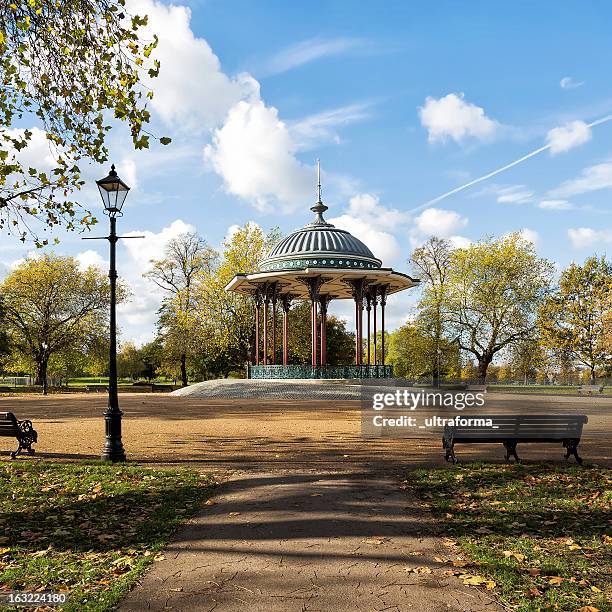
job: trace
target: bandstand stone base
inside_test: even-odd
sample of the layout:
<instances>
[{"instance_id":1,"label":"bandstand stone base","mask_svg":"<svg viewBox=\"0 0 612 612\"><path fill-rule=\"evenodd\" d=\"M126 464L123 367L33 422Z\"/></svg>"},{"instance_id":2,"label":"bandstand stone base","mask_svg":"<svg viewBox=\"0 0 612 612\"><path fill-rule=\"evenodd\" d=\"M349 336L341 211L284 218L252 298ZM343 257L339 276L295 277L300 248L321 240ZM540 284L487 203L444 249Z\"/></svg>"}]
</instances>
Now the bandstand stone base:
<instances>
[{"instance_id":1,"label":"bandstand stone base","mask_svg":"<svg viewBox=\"0 0 612 612\"><path fill-rule=\"evenodd\" d=\"M191 399L226 399L247 400L251 399L323 401L332 400L361 400L366 386L370 393L379 389L384 392L396 387L411 387L412 383L404 379L387 378L375 379L230 379L207 380L175 391L171 395L178 398Z\"/></svg>"}]
</instances>

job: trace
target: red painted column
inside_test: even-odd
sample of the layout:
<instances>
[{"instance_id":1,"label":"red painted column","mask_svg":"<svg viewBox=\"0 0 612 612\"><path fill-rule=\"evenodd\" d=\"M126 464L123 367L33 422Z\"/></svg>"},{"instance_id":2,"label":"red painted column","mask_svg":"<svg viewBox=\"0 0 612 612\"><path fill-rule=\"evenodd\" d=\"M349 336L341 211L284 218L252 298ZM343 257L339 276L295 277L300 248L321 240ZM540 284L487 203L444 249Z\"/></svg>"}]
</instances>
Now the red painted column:
<instances>
[{"instance_id":1,"label":"red painted column","mask_svg":"<svg viewBox=\"0 0 612 612\"><path fill-rule=\"evenodd\" d=\"M359 341L360 336L359 323L359 310L357 298L355 298L355 363L358 367L359 363L359 345L360 339Z\"/></svg>"},{"instance_id":2,"label":"red painted column","mask_svg":"<svg viewBox=\"0 0 612 612\"><path fill-rule=\"evenodd\" d=\"M275 365L276 363L276 329L277 325L276 306L277 301L275 294L272 299L272 364Z\"/></svg>"},{"instance_id":3,"label":"red painted column","mask_svg":"<svg viewBox=\"0 0 612 612\"><path fill-rule=\"evenodd\" d=\"M268 346L268 301L267 296L264 300L263 313L263 364L264 366L268 364L267 360Z\"/></svg>"},{"instance_id":4,"label":"red painted column","mask_svg":"<svg viewBox=\"0 0 612 612\"><path fill-rule=\"evenodd\" d=\"M367 365L371 365L371 358L370 360L371 354L370 348L371 342L371 330L370 326L371 314L371 297L369 293L366 297L367 324L367 357L366 361Z\"/></svg>"},{"instance_id":5,"label":"red painted column","mask_svg":"<svg viewBox=\"0 0 612 612\"><path fill-rule=\"evenodd\" d=\"M315 367L317 366L317 304L316 299L312 299L311 304L311 337L312 359L312 366Z\"/></svg>"},{"instance_id":6,"label":"red painted column","mask_svg":"<svg viewBox=\"0 0 612 612\"><path fill-rule=\"evenodd\" d=\"M381 365L385 366L385 315L386 295L387 287L384 287L381 293L381 331L382 335L381 342Z\"/></svg>"},{"instance_id":7,"label":"red painted column","mask_svg":"<svg viewBox=\"0 0 612 612\"><path fill-rule=\"evenodd\" d=\"M288 311L284 309L283 314L283 365L286 366L288 365Z\"/></svg>"},{"instance_id":8,"label":"red painted column","mask_svg":"<svg viewBox=\"0 0 612 612\"><path fill-rule=\"evenodd\" d=\"M260 304L257 298L255 309L255 364L259 366L259 344L260 324L259 326L260 320Z\"/></svg>"},{"instance_id":9,"label":"red painted column","mask_svg":"<svg viewBox=\"0 0 612 612\"><path fill-rule=\"evenodd\" d=\"M374 365L377 365L377 297L376 290L374 290L373 301L373 334L374 338L373 351L373 359Z\"/></svg>"},{"instance_id":10,"label":"red painted column","mask_svg":"<svg viewBox=\"0 0 612 612\"><path fill-rule=\"evenodd\" d=\"M320 365L324 366L327 365L326 328L327 324L327 310L329 302L329 296L324 295L319 298L320 314Z\"/></svg>"}]
</instances>

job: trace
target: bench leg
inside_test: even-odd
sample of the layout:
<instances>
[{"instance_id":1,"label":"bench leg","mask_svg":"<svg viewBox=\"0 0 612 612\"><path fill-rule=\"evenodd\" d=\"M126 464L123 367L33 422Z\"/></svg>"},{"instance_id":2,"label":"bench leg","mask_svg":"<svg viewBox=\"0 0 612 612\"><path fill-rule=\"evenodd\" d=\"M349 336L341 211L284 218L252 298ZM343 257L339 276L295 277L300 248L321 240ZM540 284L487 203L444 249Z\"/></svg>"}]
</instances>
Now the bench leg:
<instances>
[{"instance_id":1,"label":"bench leg","mask_svg":"<svg viewBox=\"0 0 612 612\"><path fill-rule=\"evenodd\" d=\"M11 458L14 459L20 454L24 448L21 441L19 441L19 445L17 450L12 452L11 453Z\"/></svg>"},{"instance_id":2,"label":"bench leg","mask_svg":"<svg viewBox=\"0 0 612 612\"><path fill-rule=\"evenodd\" d=\"M518 456L516 451L517 441L515 440L508 440L503 443L506 450L506 455L505 457L506 461L509 461L511 454L515 459L516 463L520 463L520 460Z\"/></svg>"},{"instance_id":3,"label":"bench leg","mask_svg":"<svg viewBox=\"0 0 612 612\"><path fill-rule=\"evenodd\" d=\"M445 460L448 462L450 459L454 465L456 463L458 462L455 455L454 450L454 445L446 449Z\"/></svg>"},{"instance_id":4,"label":"bench leg","mask_svg":"<svg viewBox=\"0 0 612 612\"><path fill-rule=\"evenodd\" d=\"M564 446L567 448L565 456L566 461L572 454L574 456L578 464L582 466L583 460L577 453L577 449L579 442L579 440L572 439L564 441Z\"/></svg>"}]
</instances>

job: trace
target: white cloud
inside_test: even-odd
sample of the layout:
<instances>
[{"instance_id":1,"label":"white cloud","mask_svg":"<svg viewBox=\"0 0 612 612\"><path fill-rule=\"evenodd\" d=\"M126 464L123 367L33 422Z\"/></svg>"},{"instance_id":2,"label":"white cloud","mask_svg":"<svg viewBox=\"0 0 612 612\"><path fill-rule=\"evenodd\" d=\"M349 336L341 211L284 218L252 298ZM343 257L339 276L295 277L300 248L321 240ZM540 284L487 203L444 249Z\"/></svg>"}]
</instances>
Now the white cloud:
<instances>
[{"instance_id":1,"label":"white cloud","mask_svg":"<svg viewBox=\"0 0 612 612\"><path fill-rule=\"evenodd\" d=\"M522 228L519 232L525 240L531 242L535 245L538 245L540 241L540 237L537 231L529 228Z\"/></svg>"},{"instance_id":2,"label":"white cloud","mask_svg":"<svg viewBox=\"0 0 612 612\"><path fill-rule=\"evenodd\" d=\"M431 97L427 98L424 105L419 109L421 123L428 131L429 142L445 141L449 138L459 143L468 138L483 140L492 138L501 126L498 122L487 117L483 108L479 107L464 100L464 94L451 93L438 99Z\"/></svg>"},{"instance_id":3,"label":"white cloud","mask_svg":"<svg viewBox=\"0 0 612 612\"><path fill-rule=\"evenodd\" d=\"M579 87L583 85L585 81L579 81L581 82L575 81L571 76L566 76L561 79L559 84L562 89L574 89Z\"/></svg>"},{"instance_id":4,"label":"white cloud","mask_svg":"<svg viewBox=\"0 0 612 612\"><path fill-rule=\"evenodd\" d=\"M242 74L230 79L221 69L219 60L205 39L196 37L190 27L191 10L185 6L167 5L155 0L129 0L127 7L132 14L148 15L149 19L145 35L152 39L154 32L159 38L159 43L152 55L162 63L159 77L149 81L154 93L151 105L164 121L186 132L203 132L219 124L233 105L242 99L259 95L259 85L250 75Z\"/></svg>"},{"instance_id":5,"label":"white cloud","mask_svg":"<svg viewBox=\"0 0 612 612\"><path fill-rule=\"evenodd\" d=\"M471 240L465 237L457 235L453 235L448 238L449 242L450 242L452 247L457 249L462 248L466 248L473 244Z\"/></svg>"},{"instance_id":6,"label":"white cloud","mask_svg":"<svg viewBox=\"0 0 612 612\"><path fill-rule=\"evenodd\" d=\"M48 171L56 166L56 157L53 150L52 145L46 136L46 132L38 127L27 128L32 134L26 147L19 152L9 147L9 155L13 155L25 169L27 174L28 167L33 167L39 170ZM7 135L13 138L22 138L25 132L25 128L16 128L4 131Z\"/></svg>"},{"instance_id":7,"label":"white cloud","mask_svg":"<svg viewBox=\"0 0 612 612\"><path fill-rule=\"evenodd\" d=\"M548 196L559 199L568 198L573 196L598 190L612 188L612 159L608 161L585 168L578 178L565 181L558 187L549 192Z\"/></svg>"},{"instance_id":8,"label":"white cloud","mask_svg":"<svg viewBox=\"0 0 612 612\"><path fill-rule=\"evenodd\" d=\"M583 121L579 120L575 120L562 126L551 129L548 133L546 141L550 148L550 152L554 155L559 153L568 151L573 148L581 145L589 141L592 137L591 127Z\"/></svg>"},{"instance_id":9,"label":"white cloud","mask_svg":"<svg viewBox=\"0 0 612 612\"><path fill-rule=\"evenodd\" d=\"M560 199L551 199L549 200L542 200L537 204L538 208L546 210L571 210L575 208L573 204L572 204L566 200Z\"/></svg>"},{"instance_id":10,"label":"white cloud","mask_svg":"<svg viewBox=\"0 0 612 612\"><path fill-rule=\"evenodd\" d=\"M592 248L598 243L612 243L612 230L608 229L598 230L597 229L581 227L581 228L570 228L567 233L574 248L578 249L587 248Z\"/></svg>"},{"instance_id":11,"label":"white cloud","mask_svg":"<svg viewBox=\"0 0 612 612\"><path fill-rule=\"evenodd\" d=\"M109 268L108 263L98 252L91 250L87 250L76 255L76 259L78 260L79 264L79 268L83 271L90 267L94 267L103 270Z\"/></svg>"},{"instance_id":12,"label":"white cloud","mask_svg":"<svg viewBox=\"0 0 612 612\"><path fill-rule=\"evenodd\" d=\"M256 73L268 76L282 73L301 66L324 57L343 54L364 45L360 39L346 38L326 39L322 39L318 38L306 40L283 49L268 60L265 63Z\"/></svg>"},{"instance_id":13,"label":"white cloud","mask_svg":"<svg viewBox=\"0 0 612 612\"><path fill-rule=\"evenodd\" d=\"M531 191L523 185L516 185L503 188L497 190L497 203L522 204L532 202L534 195L532 191Z\"/></svg>"},{"instance_id":14,"label":"white cloud","mask_svg":"<svg viewBox=\"0 0 612 612\"><path fill-rule=\"evenodd\" d=\"M393 232L398 231L404 223L408 222L408 214L382 205L377 196L361 192L350 199L348 210L344 214L328 220L337 227L346 230L358 238L370 248L375 256L382 260L385 266L399 265L402 261L402 249Z\"/></svg>"},{"instance_id":15,"label":"white cloud","mask_svg":"<svg viewBox=\"0 0 612 612\"><path fill-rule=\"evenodd\" d=\"M313 167L307 167L295 158L296 146L285 123L279 119L277 108L267 106L260 100L248 102L242 100L230 110L225 124L214 132L213 142L204 148L204 157L223 179L228 192L248 200L259 210L268 210L277 202L286 210L295 210L311 200L314 192L315 172Z\"/></svg>"},{"instance_id":16,"label":"white cloud","mask_svg":"<svg viewBox=\"0 0 612 612\"><path fill-rule=\"evenodd\" d=\"M287 124L292 138L300 150L311 149L318 146L322 143L331 141L340 144L340 138L334 128L338 126L344 126L369 118L368 104L353 104L320 112Z\"/></svg>"},{"instance_id":17,"label":"white cloud","mask_svg":"<svg viewBox=\"0 0 612 612\"><path fill-rule=\"evenodd\" d=\"M468 219L453 211L434 208L428 208L415 218L416 227L423 233L430 236L436 236L444 238L448 238L460 229L464 227L468 224Z\"/></svg>"}]
</instances>

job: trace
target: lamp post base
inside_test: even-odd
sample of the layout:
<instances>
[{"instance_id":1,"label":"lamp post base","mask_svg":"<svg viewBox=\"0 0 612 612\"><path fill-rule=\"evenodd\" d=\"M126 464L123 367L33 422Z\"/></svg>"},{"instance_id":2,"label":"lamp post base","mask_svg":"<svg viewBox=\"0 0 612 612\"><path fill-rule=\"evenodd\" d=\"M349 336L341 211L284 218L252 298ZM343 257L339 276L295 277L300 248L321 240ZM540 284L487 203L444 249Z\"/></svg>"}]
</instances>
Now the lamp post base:
<instances>
[{"instance_id":1,"label":"lamp post base","mask_svg":"<svg viewBox=\"0 0 612 612\"><path fill-rule=\"evenodd\" d=\"M105 424L106 438L101 457L102 461L119 462L126 462L126 456L121 437L121 423L122 411L109 409L104 413L105 419Z\"/></svg>"}]
</instances>

